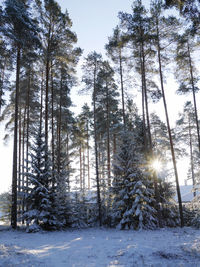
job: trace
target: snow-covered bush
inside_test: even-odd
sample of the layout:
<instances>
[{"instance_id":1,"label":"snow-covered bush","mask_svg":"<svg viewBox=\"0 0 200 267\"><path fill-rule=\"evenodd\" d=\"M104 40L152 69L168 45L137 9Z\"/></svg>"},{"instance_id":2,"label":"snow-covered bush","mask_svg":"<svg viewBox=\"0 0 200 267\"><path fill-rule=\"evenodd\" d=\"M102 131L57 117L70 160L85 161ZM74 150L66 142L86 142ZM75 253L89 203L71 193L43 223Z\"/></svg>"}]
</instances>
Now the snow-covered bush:
<instances>
[{"instance_id":1,"label":"snow-covered bush","mask_svg":"<svg viewBox=\"0 0 200 267\"><path fill-rule=\"evenodd\" d=\"M178 206L173 199L173 198L175 194L175 189L172 183L171 182L167 182L160 179L158 185L159 192L160 196L160 203L161 219L161 223L162 227L166 227L164 226L171 227L175 227L179 225L180 225L180 220L179 215Z\"/></svg>"},{"instance_id":2,"label":"snow-covered bush","mask_svg":"<svg viewBox=\"0 0 200 267\"><path fill-rule=\"evenodd\" d=\"M89 215L88 204L88 200L86 194L85 196L85 192L81 191L82 192L74 191L73 194L71 205L71 215L70 220L72 229L73 228L85 228L89 226L88 215Z\"/></svg>"},{"instance_id":3,"label":"snow-covered bush","mask_svg":"<svg viewBox=\"0 0 200 267\"><path fill-rule=\"evenodd\" d=\"M175 227L180 225L180 221L178 207L175 203L164 203L166 204L162 204L160 208L161 210L161 214L162 216L161 221L162 227Z\"/></svg>"},{"instance_id":4,"label":"snow-covered bush","mask_svg":"<svg viewBox=\"0 0 200 267\"><path fill-rule=\"evenodd\" d=\"M12 199L11 194L10 192L7 192L0 194L0 220L5 221L10 221L11 215L11 207Z\"/></svg>"},{"instance_id":5,"label":"snow-covered bush","mask_svg":"<svg viewBox=\"0 0 200 267\"><path fill-rule=\"evenodd\" d=\"M191 225L198 229L200 229L200 213L199 212L196 214L195 215L191 222Z\"/></svg>"},{"instance_id":6,"label":"snow-covered bush","mask_svg":"<svg viewBox=\"0 0 200 267\"><path fill-rule=\"evenodd\" d=\"M196 202L187 203L183 205L183 210L184 222L185 226L194 226L194 227L199 229L200 227L200 206L199 202L195 201Z\"/></svg>"}]
</instances>

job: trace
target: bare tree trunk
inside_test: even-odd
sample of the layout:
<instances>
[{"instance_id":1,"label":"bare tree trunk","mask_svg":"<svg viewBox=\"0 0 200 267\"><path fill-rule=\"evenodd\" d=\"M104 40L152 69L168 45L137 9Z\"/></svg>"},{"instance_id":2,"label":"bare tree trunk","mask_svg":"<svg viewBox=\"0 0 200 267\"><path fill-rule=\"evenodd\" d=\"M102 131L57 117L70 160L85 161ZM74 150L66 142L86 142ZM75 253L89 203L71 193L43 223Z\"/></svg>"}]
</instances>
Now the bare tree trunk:
<instances>
[{"instance_id":1,"label":"bare tree trunk","mask_svg":"<svg viewBox=\"0 0 200 267\"><path fill-rule=\"evenodd\" d=\"M121 52L121 48L119 48L119 55L120 71L120 75L121 89L122 105L122 106L123 122L125 128L126 123L125 110L124 95L124 89L123 74L122 59Z\"/></svg>"},{"instance_id":2,"label":"bare tree trunk","mask_svg":"<svg viewBox=\"0 0 200 267\"><path fill-rule=\"evenodd\" d=\"M196 195L196 191L195 187L196 183L195 180L194 167L193 154L192 139L191 126L190 119L190 115L188 116L189 122L189 127L188 132L189 130L189 136L190 152L190 157L191 171L192 177L193 187L194 193L193 191L194 198Z\"/></svg>"},{"instance_id":3,"label":"bare tree trunk","mask_svg":"<svg viewBox=\"0 0 200 267\"><path fill-rule=\"evenodd\" d=\"M159 71L161 88L163 99L163 101L165 113L167 124L168 133L170 142L170 145L172 158L174 169L176 185L178 200L179 206L179 210L181 223L181 227L185 226L184 225L183 214L182 207L182 203L180 190L178 174L177 168L175 155L174 151L174 147L172 138L170 124L168 114L167 105L165 95L164 87L162 69L161 56L160 41L159 36L158 19L157 21L157 43L158 55Z\"/></svg>"},{"instance_id":4,"label":"bare tree trunk","mask_svg":"<svg viewBox=\"0 0 200 267\"><path fill-rule=\"evenodd\" d=\"M42 129L42 125L43 113L43 92L44 88L42 87L44 87L43 83L44 83L43 71L42 70L41 85L40 92L41 90L40 94L41 92L40 99L40 129Z\"/></svg>"},{"instance_id":5,"label":"bare tree trunk","mask_svg":"<svg viewBox=\"0 0 200 267\"><path fill-rule=\"evenodd\" d=\"M53 73L52 62L51 64L51 116L52 116L51 120L52 136L52 141L51 139L52 145L52 186L54 189L55 183L55 179L54 175L55 169L55 146L54 141L55 143L54 138L54 88L53 77Z\"/></svg>"},{"instance_id":6,"label":"bare tree trunk","mask_svg":"<svg viewBox=\"0 0 200 267\"><path fill-rule=\"evenodd\" d=\"M28 83L27 100L27 120L26 137L26 173L28 173L29 163L29 136L30 120L30 95L31 79L31 74L29 69L28 79ZM26 193L28 193L28 177L26 177ZM26 209L28 208L27 206Z\"/></svg>"},{"instance_id":7,"label":"bare tree trunk","mask_svg":"<svg viewBox=\"0 0 200 267\"><path fill-rule=\"evenodd\" d=\"M94 134L95 152L95 158L96 170L96 174L97 192L97 199L99 214L99 223L101 227L102 225L102 219L101 202L100 189L99 172L98 156L98 152L97 135L97 130L96 113L96 72L97 70L95 65L94 76L94 80L93 84L94 88L93 95L93 110L94 128Z\"/></svg>"},{"instance_id":8,"label":"bare tree trunk","mask_svg":"<svg viewBox=\"0 0 200 267\"><path fill-rule=\"evenodd\" d=\"M85 191L85 149L83 146L83 157L82 155L83 161L83 184L82 182L83 186L83 190Z\"/></svg>"},{"instance_id":9,"label":"bare tree trunk","mask_svg":"<svg viewBox=\"0 0 200 267\"><path fill-rule=\"evenodd\" d=\"M87 166L88 180L88 189L90 189L90 154L89 139L89 133L88 120L87 123Z\"/></svg>"},{"instance_id":10,"label":"bare tree trunk","mask_svg":"<svg viewBox=\"0 0 200 267\"><path fill-rule=\"evenodd\" d=\"M66 144L67 152L66 150L67 158L67 168L66 166L67 170L69 179L68 182L68 190L70 190L70 186L69 182L70 178L70 171L69 156L69 134L67 129L67 137Z\"/></svg>"},{"instance_id":11,"label":"bare tree trunk","mask_svg":"<svg viewBox=\"0 0 200 267\"><path fill-rule=\"evenodd\" d=\"M15 112L14 131L14 136L13 155L13 163L12 182L12 198L11 217L11 225L13 229L16 229L17 227L17 164L18 160L17 159L18 153L17 149L18 145L18 115L19 95L19 83L20 69L21 49L19 45L18 44L17 50L17 54L16 73L16 83L15 102Z\"/></svg>"},{"instance_id":12,"label":"bare tree trunk","mask_svg":"<svg viewBox=\"0 0 200 267\"><path fill-rule=\"evenodd\" d=\"M145 149L146 153L150 152L151 159L154 160L154 156L152 142L149 114L148 103L147 89L146 82L146 73L145 64L144 45L142 41L141 46L141 61L142 81L142 104L143 114L145 114L145 109L146 107L146 118L145 120L145 115L143 115L143 126L145 129L146 125L146 119L147 121L148 141L147 143L146 133L144 137ZM159 226L161 226L161 213L159 204L160 202L160 198L158 190L158 183L157 174L154 170L153 175L154 189L155 193L156 203L156 207L158 216ZM144 106L145 103L145 107ZM149 144L149 148L148 146Z\"/></svg>"},{"instance_id":13,"label":"bare tree trunk","mask_svg":"<svg viewBox=\"0 0 200 267\"><path fill-rule=\"evenodd\" d=\"M21 118L22 114L21 110L21 106L19 106L19 120L18 120L19 122L18 129L19 127L18 132L19 136L18 141L18 148L19 146L18 153L18 192L22 191L21 190L21 153L22 137L22 120Z\"/></svg>"},{"instance_id":14,"label":"bare tree trunk","mask_svg":"<svg viewBox=\"0 0 200 267\"><path fill-rule=\"evenodd\" d=\"M148 101L147 90L146 81L146 77L145 60L144 49L144 45L142 42L141 46L141 50L142 64L142 77L144 93L144 98L146 109L147 128L148 134L148 138L150 150L152 150L152 141L151 134L150 123L149 114Z\"/></svg>"},{"instance_id":15,"label":"bare tree trunk","mask_svg":"<svg viewBox=\"0 0 200 267\"><path fill-rule=\"evenodd\" d=\"M79 157L80 171L79 169L80 177L80 188L82 191L83 187L82 184L83 186L82 174L82 152L81 145L80 143L79 153Z\"/></svg>"},{"instance_id":16,"label":"bare tree trunk","mask_svg":"<svg viewBox=\"0 0 200 267\"><path fill-rule=\"evenodd\" d=\"M145 151L147 154L148 147L147 142L146 129L146 125L145 110L145 102L144 87L143 75L141 75L142 91L142 111L143 123L143 127L144 141L144 145ZM141 53L141 48L140 50L140 62L141 74L143 70L142 58Z\"/></svg>"},{"instance_id":17,"label":"bare tree trunk","mask_svg":"<svg viewBox=\"0 0 200 267\"><path fill-rule=\"evenodd\" d=\"M110 110L109 101L108 96L109 98L108 91L108 85L106 85L107 89L106 90L106 99L107 97L106 103L107 101L106 106L106 111L107 115L106 113L107 119L106 125L107 139L107 172L108 186L110 189L111 185L111 167L110 150L110 113L109 115Z\"/></svg>"},{"instance_id":18,"label":"bare tree trunk","mask_svg":"<svg viewBox=\"0 0 200 267\"><path fill-rule=\"evenodd\" d=\"M62 77L62 72L61 74L60 87L60 91L59 108L59 113L58 117L57 132L58 136L57 149L57 170L59 175L60 173L60 168L61 164L60 166L61 154L61 131L62 115L62 94L63 86L62 82L63 84Z\"/></svg>"},{"instance_id":19,"label":"bare tree trunk","mask_svg":"<svg viewBox=\"0 0 200 267\"><path fill-rule=\"evenodd\" d=\"M194 106L195 116L196 126L198 139L198 143L199 153L200 151L200 141L199 124L198 119L197 106L196 101L195 88L194 81L193 70L191 57L190 50L189 42L187 42L188 50L188 55L190 67L191 84L192 86L193 100Z\"/></svg>"},{"instance_id":20,"label":"bare tree trunk","mask_svg":"<svg viewBox=\"0 0 200 267\"><path fill-rule=\"evenodd\" d=\"M21 174L22 176L21 168L22 164L21 160L22 146L21 148L22 144L22 114L21 110L22 108L20 102L19 105L19 117L18 122L19 120L18 127L18 137L19 135L18 140L18 197L20 201L18 203L18 214L21 214L22 204L21 193L20 195L21 189ZM20 91L19 93L19 98L20 96Z\"/></svg>"},{"instance_id":21,"label":"bare tree trunk","mask_svg":"<svg viewBox=\"0 0 200 267\"><path fill-rule=\"evenodd\" d=\"M49 25L48 33L47 38L47 44L46 61L46 72L45 91L45 139L46 151L48 148L48 118L49 118L48 114L49 110L48 111L49 97L49 81L50 63L50 47L51 29L52 25ZM47 154L46 156L46 161L47 159Z\"/></svg>"},{"instance_id":22,"label":"bare tree trunk","mask_svg":"<svg viewBox=\"0 0 200 267\"><path fill-rule=\"evenodd\" d=\"M117 149L117 143L116 138L117 140L116 133L114 133L113 136L113 153L115 156Z\"/></svg>"},{"instance_id":23,"label":"bare tree trunk","mask_svg":"<svg viewBox=\"0 0 200 267\"><path fill-rule=\"evenodd\" d=\"M7 63L7 59L5 57L5 60L2 71L1 72L1 80L0 78L1 83L1 87L0 91L1 89L0 94L0 116L1 114L1 110L2 106L1 106L3 91L4 81L5 71Z\"/></svg>"},{"instance_id":24,"label":"bare tree trunk","mask_svg":"<svg viewBox=\"0 0 200 267\"><path fill-rule=\"evenodd\" d=\"M48 104L49 100L48 102L49 86L49 60L47 57L46 68L46 87L45 102L45 139L46 149L48 146Z\"/></svg>"},{"instance_id":25,"label":"bare tree trunk","mask_svg":"<svg viewBox=\"0 0 200 267\"><path fill-rule=\"evenodd\" d=\"M22 216L24 213L25 208L24 204L25 205L24 201L25 201L24 197L25 191L25 137L26 123L27 107L27 100L26 98L26 103L24 113L23 125L22 144L22 189L23 193L22 206ZM24 220L22 217L22 224L24 224Z\"/></svg>"}]
</instances>

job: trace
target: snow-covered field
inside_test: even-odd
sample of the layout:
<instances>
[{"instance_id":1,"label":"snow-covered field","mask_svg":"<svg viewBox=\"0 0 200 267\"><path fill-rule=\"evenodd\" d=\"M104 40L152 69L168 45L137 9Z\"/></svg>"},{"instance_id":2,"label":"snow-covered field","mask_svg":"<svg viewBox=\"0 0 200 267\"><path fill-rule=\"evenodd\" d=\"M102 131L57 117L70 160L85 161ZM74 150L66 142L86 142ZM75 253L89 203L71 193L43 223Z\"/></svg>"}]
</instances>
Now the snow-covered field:
<instances>
[{"instance_id":1,"label":"snow-covered field","mask_svg":"<svg viewBox=\"0 0 200 267\"><path fill-rule=\"evenodd\" d=\"M34 266L57 267L61 266L70 267L90 267L115 266L119 267L148 266L187 266L189 267L200 266L200 230L196 230L191 228L186 228L164 229L152 231L123 231L111 229L95 229L73 230L54 232L28 233L21 231L6 230L0 225L0 266L4 267L11 266L18 266L29 267Z\"/></svg>"}]
</instances>

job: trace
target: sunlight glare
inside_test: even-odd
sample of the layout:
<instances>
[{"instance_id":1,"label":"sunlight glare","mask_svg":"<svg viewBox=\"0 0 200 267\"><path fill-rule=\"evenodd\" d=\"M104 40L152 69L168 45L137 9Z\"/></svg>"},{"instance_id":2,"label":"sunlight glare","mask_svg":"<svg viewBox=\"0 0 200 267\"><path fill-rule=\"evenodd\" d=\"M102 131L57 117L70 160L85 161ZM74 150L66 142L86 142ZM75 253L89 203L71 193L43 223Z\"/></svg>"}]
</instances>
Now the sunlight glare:
<instances>
[{"instance_id":1,"label":"sunlight glare","mask_svg":"<svg viewBox=\"0 0 200 267\"><path fill-rule=\"evenodd\" d=\"M162 166L161 162L157 159L155 159L152 164L153 169L156 171L160 171L162 167Z\"/></svg>"}]
</instances>

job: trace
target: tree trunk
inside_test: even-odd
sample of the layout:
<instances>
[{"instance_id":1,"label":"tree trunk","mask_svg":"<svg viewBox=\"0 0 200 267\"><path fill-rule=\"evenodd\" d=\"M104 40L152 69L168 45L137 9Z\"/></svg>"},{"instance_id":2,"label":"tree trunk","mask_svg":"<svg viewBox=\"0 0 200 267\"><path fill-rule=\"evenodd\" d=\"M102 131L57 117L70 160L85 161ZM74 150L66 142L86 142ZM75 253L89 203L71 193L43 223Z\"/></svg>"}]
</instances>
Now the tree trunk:
<instances>
[{"instance_id":1,"label":"tree trunk","mask_svg":"<svg viewBox=\"0 0 200 267\"><path fill-rule=\"evenodd\" d=\"M157 43L158 55L159 71L161 88L163 99L163 101L165 113L167 124L168 133L170 142L170 145L172 158L174 169L176 185L178 200L179 206L179 210L181 223L181 227L185 226L184 225L183 214L182 207L182 203L180 190L178 174L177 168L175 155L174 151L174 147L172 138L171 131L168 114L167 105L165 95L162 70L161 56L161 52L159 35L158 20L157 21Z\"/></svg>"},{"instance_id":2,"label":"tree trunk","mask_svg":"<svg viewBox=\"0 0 200 267\"><path fill-rule=\"evenodd\" d=\"M125 111L124 95L124 88L123 75L122 60L121 52L121 48L119 48L119 55L120 71L120 75L121 89L122 105L122 107L123 120L124 128L126 124Z\"/></svg>"},{"instance_id":3,"label":"tree trunk","mask_svg":"<svg viewBox=\"0 0 200 267\"><path fill-rule=\"evenodd\" d=\"M1 77L0 82L1 80L0 96L0 114L1 116L1 111L2 105L1 107L2 99L3 92L4 80L5 72L7 61L6 57L5 60L2 71L1 72Z\"/></svg>"},{"instance_id":4,"label":"tree trunk","mask_svg":"<svg viewBox=\"0 0 200 267\"><path fill-rule=\"evenodd\" d=\"M90 189L90 155L89 140L89 131L88 120L87 123L87 165L88 179L88 189Z\"/></svg>"},{"instance_id":5,"label":"tree trunk","mask_svg":"<svg viewBox=\"0 0 200 267\"><path fill-rule=\"evenodd\" d=\"M70 186L69 182L70 178L70 171L69 156L69 137L68 128L67 130L67 135L66 142L66 146L67 152L66 150L67 160L67 165L66 169L67 167L68 177L68 190L70 190Z\"/></svg>"},{"instance_id":6,"label":"tree trunk","mask_svg":"<svg viewBox=\"0 0 200 267\"><path fill-rule=\"evenodd\" d=\"M150 126L149 114L148 105L147 89L146 82L146 76L145 63L144 46L143 42L142 41L141 48L142 65L142 77L144 93L144 98L146 109L147 128L148 134L148 138L150 150L152 151L152 142Z\"/></svg>"},{"instance_id":7,"label":"tree trunk","mask_svg":"<svg viewBox=\"0 0 200 267\"><path fill-rule=\"evenodd\" d=\"M189 130L188 128L189 133L189 137L190 151L190 157L191 171L192 177L193 187L194 193L193 191L194 198L196 195L196 191L195 187L196 183L195 180L194 167L193 154L192 139L191 127L190 118L190 114L189 116Z\"/></svg>"},{"instance_id":8,"label":"tree trunk","mask_svg":"<svg viewBox=\"0 0 200 267\"><path fill-rule=\"evenodd\" d=\"M19 120L18 127L19 128L18 131L19 136L18 141L18 192L22 191L21 190L21 164L22 166L21 161L21 153L22 137L22 121L21 117L22 115L21 108L22 108L19 103L19 117L18 122Z\"/></svg>"},{"instance_id":9,"label":"tree trunk","mask_svg":"<svg viewBox=\"0 0 200 267\"><path fill-rule=\"evenodd\" d=\"M82 174L83 172L82 178L83 176L83 184L82 182L83 186L83 190L85 191L85 147L83 147L83 157L82 155L83 161L83 171Z\"/></svg>"},{"instance_id":10,"label":"tree trunk","mask_svg":"<svg viewBox=\"0 0 200 267\"><path fill-rule=\"evenodd\" d=\"M61 155L61 131L62 115L62 93L63 87L62 74L61 72L60 88L60 93L59 106L59 110L57 131L57 136L58 140L57 145L57 171L59 175L60 173L60 169L61 163L60 165Z\"/></svg>"},{"instance_id":11,"label":"tree trunk","mask_svg":"<svg viewBox=\"0 0 200 267\"><path fill-rule=\"evenodd\" d=\"M198 143L199 153L200 151L200 139L199 126L198 117L197 108L196 99L195 90L194 81L193 70L191 56L190 51L189 42L187 42L188 50L188 54L190 69L191 83L192 87L193 99L194 106L195 116L196 126L198 139Z\"/></svg>"},{"instance_id":12,"label":"tree trunk","mask_svg":"<svg viewBox=\"0 0 200 267\"><path fill-rule=\"evenodd\" d=\"M52 62L51 64L51 116L52 116L51 120L52 136L52 141L51 139L52 145L52 186L54 189L55 183L55 179L54 175L55 169L55 148L54 141L55 143L54 138L54 88L53 77L53 73Z\"/></svg>"},{"instance_id":13,"label":"tree trunk","mask_svg":"<svg viewBox=\"0 0 200 267\"><path fill-rule=\"evenodd\" d=\"M94 85L93 98L93 110L94 128L94 134L95 152L95 158L96 170L96 174L97 192L97 199L99 214L99 223L101 227L102 225L102 219L101 202L100 190L99 173L98 155L97 132L96 119L96 70L97 72L96 67L95 65L94 76L94 80L93 87Z\"/></svg>"},{"instance_id":14,"label":"tree trunk","mask_svg":"<svg viewBox=\"0 0 200 267\"><path fill-rule=\"evenodd\" d=\"M24 214L25 200L24 196L25 194L25 187L24 189L25 185L25 137L26 123L27 107L27 100L26 98L26 103L24 113L23 126L22 143L22 189L23 193L22 206L22 215ZM22 224L24 224L24 219L22 219Z\"/></svg>"},{"instance_id":15,"label":"tree trunk","mask_svg":"<svg viewBox=\"0 0 200 267\"><path fill-rule=\"evenodd\" d=\"M143 126L144 142L144 147L146 154L148 149L147 142L146 129L146 125L145 110L145 103L144 88L143 75L141 74L142 91L142 110ZM142 74L143 68L142 59L141 52L141 48L140 50L140 64L141 72Z\"/></svg>"},{"instance_id":16,"label":"tree trunk","mask_svg":"<svg viewBox=\"0 0 200 267\"><path fill-rule=\"evenodd\" d=\"M111 185L111 168L110 151L110 107L109 98L108 89L108 85L106 85L106 111L107 115L106 113L107 119L106 125L107 139L107 172L108 186L110 189Z\"/></svg>"},{"instance_id":17,"label":"tree trunk","mask_svg":"<svg viewBox=\"0 0 200 267\"><path fill-rule=\"evenodd\" d=\"M117 150L117 143L116 138L117 140L116 133L114 133L113 136L113 155L115 155Z\"/></svg>"},{"instance_id":18,"label":"tree trunk","mask_svg":"<svg viewBox=\"0 0 200 267\"><path fill-rule=\"evenodd\" d=\"M79 182L80 180L80 190L84 189L83 188L82 184L83 186L82 173L82 152L81 145L80 143L79 154L79 158L80 170L79 171L80 177Z\"/></svg>"},{"instance_id":19,"label":"tree trunk","mask_svg":"<svg viewBox=\"0 0 200 267\"><path fill-rule=\"evenodd\" d=\"M40 91L41 89L40 102L40 129L42 129L42 125L43 113L43 88L44 90L43 86L44 80L43 74L43 70L42 72L41 81L41 86Z\"/></svg>"},{"instance_id":20,"label":"tree trunk","mask_svg":"<svg viewBox=\"0 0 200 267\"><path fill-rule=\"evenodd\" d=\"M27 120L26 137L26 171L28 174L29 162L29 135L30 119L30 95L31 79L31 74L29 70L28 84L27 99ZM26 177L26 193L28 193L28 177ZM28 207L25 208L28 209Z\"/></svg>"},{"instance_id":21,"label":"tree trunk","mask_svg":"<svg viewBox=\"0 0 200 267\"><path fill-rule=\"evenodd\" d=\"M19 83L20 69L21 49L19 45L18 44L17 51L16 70L16 84L15 103L15 112L14 131L14 136L13 155L13 161L12 180L12 198L11 217L11 225L13 229L16 229L17 227L17 158L18 150L17 152L18 142L18 114L19 94Z\"/></svg>"},{"instance_id":22,"label":"tree trunk","mask_svg":"<svg viewBox=\"0 0 200 267\"><path fill-rule=\"evenodd\" d=\"M49 116L48 115L49 93L49 76L50 60L50 39L51 27L49 27L48 38L47 42L48 42L47 48L46 63L46 83L45 88L46 86L45 99L45 141L46 149L48 149L48 120ZM47 155L46 156L47 158Z\"/></svg>"},{"instance_id":23,"label":"tree trunk","mask_svg":"<svg viewBox=\"0 0 200 267\"><path fill-rule=\"evenodd\" d=\"M145 119L145 115L143 115L143 127L145 127L146 122L144 122L147 120L148 141L147 143L146 133L144 139L145 146L145 150L147 154L147 156L149 151L152 162L154 160L154 156L152 142L149 114L148 101L147 91L146 80L145 58L144 44L142 41L141 46L141 59L142 79L142 91L143 89L142 96L142 102L143 114L145 113L145 109L146 107L146 120ZM153 179L154 187L156 202L156 207L158 215L159 226L161 226L161 213L159 204L160 202L160 198L158 190L158 183L157 174L154 170L153 172ZM144 106L145 103L145 107ZM149 144L149 148L148 146Z\"/></svg>"}]
</instances>

